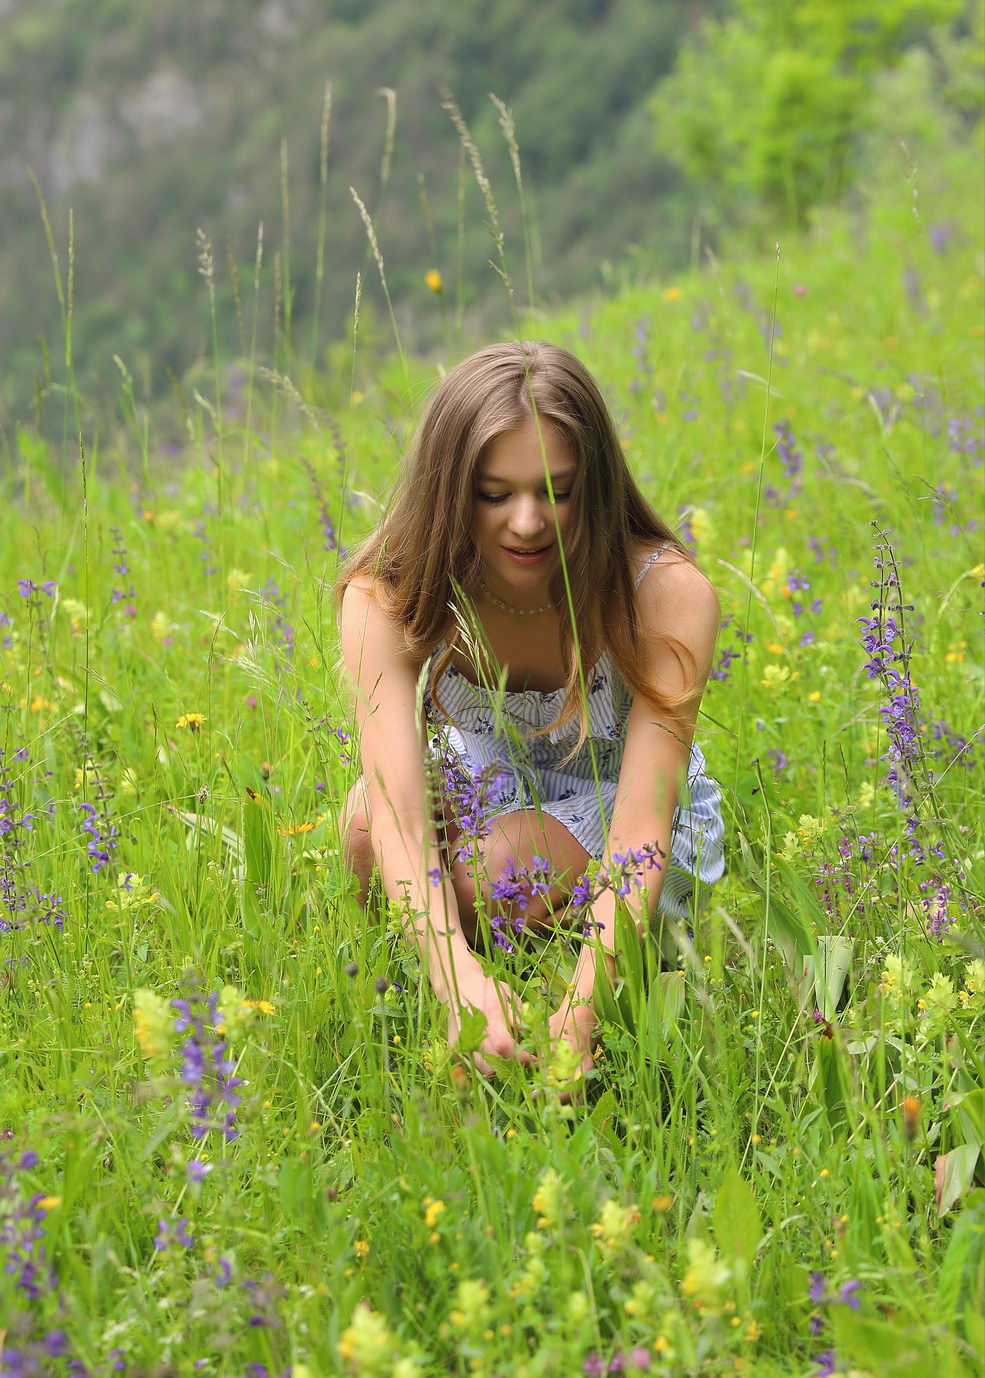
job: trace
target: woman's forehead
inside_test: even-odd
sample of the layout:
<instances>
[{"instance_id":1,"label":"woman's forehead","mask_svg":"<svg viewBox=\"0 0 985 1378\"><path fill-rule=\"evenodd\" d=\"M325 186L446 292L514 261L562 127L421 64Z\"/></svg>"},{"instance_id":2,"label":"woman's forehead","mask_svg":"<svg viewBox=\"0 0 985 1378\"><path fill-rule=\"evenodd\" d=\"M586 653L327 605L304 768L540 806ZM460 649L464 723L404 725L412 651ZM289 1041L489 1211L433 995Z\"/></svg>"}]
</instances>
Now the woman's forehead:
<instances>
[{"instance_id":1,"label":"woman's forehead","mask_svg":"<svg viewBox=\"0 0 985 1378\"><path fill-rule=\"evenodd\" d=\"M491 482L498 479L504 481L541 477L547 468L552 476L573 472L577 465L577 458L567 438L561 430L548 421L531 419L521 427L502 433L485 446L477 467L477 476Z\"/></svg>"}]
</instances>

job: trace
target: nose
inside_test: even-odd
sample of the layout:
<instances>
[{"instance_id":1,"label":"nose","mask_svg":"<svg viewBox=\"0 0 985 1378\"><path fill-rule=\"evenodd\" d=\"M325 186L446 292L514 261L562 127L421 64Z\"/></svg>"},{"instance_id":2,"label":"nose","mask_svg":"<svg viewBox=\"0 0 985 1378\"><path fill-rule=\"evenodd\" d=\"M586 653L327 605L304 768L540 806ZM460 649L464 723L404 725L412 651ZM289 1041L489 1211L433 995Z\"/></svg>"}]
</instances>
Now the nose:
<instances>
[{"instance_id":1,"label":"nose","mask_svg":"<svg viewBox=\"0 0 985 1378\"><path fill-rule=\"evenodd\" d=\"M509 525L512 533L524 540L528 540L540 534L545 528L546 518L536 497L518 497L511 509Z\"/></svg>"}]
</instances>

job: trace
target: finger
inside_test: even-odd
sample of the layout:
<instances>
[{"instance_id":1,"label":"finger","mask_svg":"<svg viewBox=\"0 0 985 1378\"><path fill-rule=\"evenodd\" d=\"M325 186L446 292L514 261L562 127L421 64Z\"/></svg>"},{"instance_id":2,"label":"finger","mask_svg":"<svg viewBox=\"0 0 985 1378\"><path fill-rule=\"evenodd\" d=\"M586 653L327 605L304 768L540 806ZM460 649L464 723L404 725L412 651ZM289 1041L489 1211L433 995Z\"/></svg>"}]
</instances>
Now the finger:
<instances>
[{"instance_id":1,"label":"finger","mask_svg":"<svg viewBox=\"0 0 985 1378\"><path fill-rule=\"evenodd\" d=\"M471 1054L473 1064L483 1077L491 1078L496 1075L495 1071L491 1065L476 1051Z\"/></svg>"}]
</instances>

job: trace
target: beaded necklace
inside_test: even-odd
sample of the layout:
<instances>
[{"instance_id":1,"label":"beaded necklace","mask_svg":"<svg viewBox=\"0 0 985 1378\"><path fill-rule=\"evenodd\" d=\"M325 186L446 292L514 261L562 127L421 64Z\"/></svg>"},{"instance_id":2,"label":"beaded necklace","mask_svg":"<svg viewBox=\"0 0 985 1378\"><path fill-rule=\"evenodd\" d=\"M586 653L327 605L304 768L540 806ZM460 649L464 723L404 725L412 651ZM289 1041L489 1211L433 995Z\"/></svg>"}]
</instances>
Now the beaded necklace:
<instances>
[{"instance_id":1,"label":"beaded necklace","mask_svg":"<svg viewBox=\"0 0 985 1378\"><path fill-rule=\"evenodd\" d=\"M539 615L554 611L553 603L532 609L522 609L508 604L492 593L485 583L481 583L481 588L486 597L498 608L512 615L525 616L532 616Z\"/></svg>"}]
</instances>

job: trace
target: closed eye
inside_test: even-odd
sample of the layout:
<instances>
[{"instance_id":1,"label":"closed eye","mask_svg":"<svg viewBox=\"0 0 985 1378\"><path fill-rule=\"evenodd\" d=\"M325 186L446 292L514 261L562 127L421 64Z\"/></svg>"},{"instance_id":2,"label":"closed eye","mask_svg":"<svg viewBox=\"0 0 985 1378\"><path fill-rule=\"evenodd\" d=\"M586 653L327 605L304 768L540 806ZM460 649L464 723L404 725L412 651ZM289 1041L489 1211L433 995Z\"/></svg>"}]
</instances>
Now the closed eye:
<instances>
[{"instance_id":1,"label":"closed eye","mask_svg":"<svg viewBox=\"0 0 985 1378\"><path fill-rule=\"evenodd\" d=\"M508 494L491 495L479 492L476 496L479 500L490 505L500 505L505 502L510 495ZM571 496L570 492L559 492L555 490L554 497L555 502L562 502L568 500ZM545 491L544 496L548 496Z\"/></svg>"}]
</instances>

